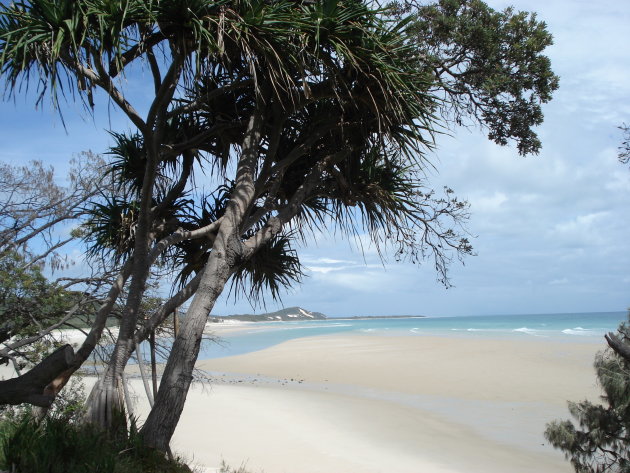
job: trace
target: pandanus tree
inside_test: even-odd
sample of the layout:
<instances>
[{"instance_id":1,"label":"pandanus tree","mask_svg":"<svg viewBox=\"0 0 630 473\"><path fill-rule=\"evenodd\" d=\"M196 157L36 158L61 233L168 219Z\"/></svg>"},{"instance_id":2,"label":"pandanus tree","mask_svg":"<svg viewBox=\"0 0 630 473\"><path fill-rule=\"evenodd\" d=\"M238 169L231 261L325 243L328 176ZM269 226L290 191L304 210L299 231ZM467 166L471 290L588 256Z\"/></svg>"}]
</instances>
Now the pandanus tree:
<instances>
[{"instance_id":1,"label":"pandanus tree","mask_svg":"<svg viewBox=\"0 0 630 473\"><path fill-rule=\"evenodd\" d=\"M398 7L379 9L361 0L271 1L256 0L66 1L39 0L3 6L0 15L0 66L11 93L34 72L42 95L48 92L56 106L61 92L77 94L91 108L100 92L128 118L134 130L114 133L110 170L119 188L95 203L85 227L92 254L107 254L120 271L86 341L54 384L59 387L86 358L101 334L107 314L125 290L118 338L104 376L89 396L89 417L104 426L111 422L113 410L122 409L118 388L121 374L134 349L175 307L192 298L168 358L154 405L142 429L145 444L166 451L183 408L208 315L226 285L255 299L266 288L275 296L282 286L298 281L302 272L291 242L312 232L334 228L348 234L366 232L379 249L413 261L433 260L439 279L448 284L446 269L450 260L472 252L460 226L469 208L448 189L436 194L424 180L434 132L449 114L446 69L461 79L456 111L488 126L495 142L533 143L531 128L541 117L535 113L511 127L517 107L540 112L539 103L548 100L557 83L542 52L551 39L542 26L527 16L513 19L496 14L479 2L463 2L402 18ZM444 25L432 32L426 45L420 43L417 24L456 21L467 8L482 8L488 18L500 17L520 34L486 38L486 46L522 41L532 54L513 58L497 52L489 60L504 67L492 71L496 83L517 66L537 62L539 83L521 83L509 92L465 72L473 64L461 51L448 61ZM154 265L170 270L176 283L171 296L149 319L140 321L137 314ZM148 74L151 101L125 94L125 79L138 80ZM467 105L480 96L494 97L506 109L504 115L491 115ZM531 101L522 103L509 99L528 90ZM543 40L526 42L534 30ZM479 31L489 25L479 23L468 29ZM521 151L535 151L537 146L525 146Z\"/></svg>"}]
</instances>

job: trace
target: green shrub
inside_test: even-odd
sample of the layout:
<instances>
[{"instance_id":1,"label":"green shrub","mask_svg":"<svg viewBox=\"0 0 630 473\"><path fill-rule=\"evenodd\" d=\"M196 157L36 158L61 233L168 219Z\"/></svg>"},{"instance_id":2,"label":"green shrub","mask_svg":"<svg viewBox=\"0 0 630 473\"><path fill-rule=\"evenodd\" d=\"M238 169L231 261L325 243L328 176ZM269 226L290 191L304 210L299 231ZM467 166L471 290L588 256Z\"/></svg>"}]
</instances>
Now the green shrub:
<instances>
[{"instance_id":1,"label":"green shrub","mask_svg":"<svg viewBox=\"0 0 630 473\"><path fill-rule=\"evenodd\" d=\"M5 421L0 424L0 468L18 473L184 473L190 473L190 469L179 460L173 461L167 460L160 452L142 447L141 441L134 421L127 427L125 422L117 423L120 427L111 431L103 431L91 425L77 422L70 422L62 416L52 416L38 423L33 416L27 413L18 419Z\"/></svg>"}]
</instances>

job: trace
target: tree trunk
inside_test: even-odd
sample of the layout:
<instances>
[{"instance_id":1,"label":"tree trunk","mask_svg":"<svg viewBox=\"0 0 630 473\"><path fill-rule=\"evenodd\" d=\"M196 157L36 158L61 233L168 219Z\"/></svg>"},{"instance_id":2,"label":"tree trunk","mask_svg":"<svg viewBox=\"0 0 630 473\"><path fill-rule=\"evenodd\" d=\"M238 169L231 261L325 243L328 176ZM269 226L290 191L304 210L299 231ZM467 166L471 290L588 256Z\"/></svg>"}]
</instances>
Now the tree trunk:
<instances>
[{"instance_id":1,"label":"tree trunk","mask_svg":"<svg viewBox=\"0 0 630 473\"><path fill-rule=\"evenodd\" d=\"M124 400L122 399L121 376L135 346L134 338L141 303L145 293L147 280L150 272L151 264L149 256L149 232L151 225L151 198L156 172L156 164L157 160L153 153L148 153L141 200L141 207L136 228L131 277L128 296L123 311L117 341L103 378L94 386L91 394L88 399L86 417L90 421L106 428L111 427L112 421L117 421L112 415L116 416L119 410L123 411Z\"/></svg>"},{"instance_id":2,"label":"tree trunk","mask_svg":"<svg viewBox=\"0 0 630 473\"><path fill-rule=\"evenodd\" d=\"M144 362L144 357L141 345L141 342L138 342L136 346L136 353L137 357L138 365L145 390L150 406L153 407L154 403L155 393L151 389L149 383L148 378L145 371Z\"/></svg>"},{"instance_id":3,"label":"tree trunk","mask_svg":"<svg viewBox=\"0 0 630 473\"><path fill-rule=\"evenodd\" d=\"M175 339L169 358L162 377L155 403L141 431L145 445L164 451L168 450L170 441L180 418L192 379L192 375L199 351L203 333L208 316L231 274L231 265L227 263L222 251L215 244L198 290L185 316L181 322L178 335Z\"/></svg>"},{"instance_id":4,"label":"tree trunk","mask_svg":"<svg viewBox=\"0 0 630 473\"><path fill-rule=\"evenodd\" d=\"M198 289L180 327L179 333L174 342L160 385L155 403L141 431L145 445L166 452L184 407L186 398L193 376L194 367L199 351L204 328L211 310L233 272L242 261L243 247L240 238L243 226L243 219L252 204L255 193L254 179L263 123L262 104L254 112L250 118L243 142L243 149L237 170L235 187L204 270Z\"/></svg>"},{"instance_id":5,"label":"tree trunk","mask_svg":"<svg viewBox=\"0 0 630 473\"><path fill-rule=\"evenodd\" d=\"M630 362L630 344L623 342L618 336L611 332L610 332L604 336L609 346L620 356L626 360Z\"/></svg>"},{"instance_id":6,"label":"tree trunk","mask_svg":"<svg viewBox=\"0 0 630 473\"><path fill-rule=\"evenodd\" d=\"M174 337L177 337L179 330L179 310L180 309L176 308L173 313L173 323Z\"/></svg>"},{"instance_id":7,"label":"tree trunk","mask_svg":"<svg viewBox=\"0 0 630 473\"><path fill-rule=\"evenodd\" d=\"M135 348L135 343L124 343L117 344L111 359L99 381L94 385L86 402L86 408L85 421L98 425L104 428L110 428L113 422L117 422L119 414L124 411L124 401L122 387L122 375L129 359Z\"/></svg>"},{"instance_id":8,"label":"tree trunk","mask_svg":"<svg viewBox=\"0 0 630 473\"><path fill-rule=\"evenodd\" d=\"M153 391L152 392L153 398L156 398L158 388L157 377L156 349L155 330L151 330L149 338L150 348L151 371L152 383L152 387Z\"/></svg>"},{"instance_id":9,"label":"tree trunk","mask_svg":"<svg viewBox=\"0 0 630 473\"><path fill-rule=\"evenodd\" d=\"M121 394L122 380L119 375L115 383L105 383L103 378L99 379L90 393L86 403L89 407L84 420L94 424L112 429L121 418L121 416L124 420L124 400Z\"/></svg>"}]
</instances>

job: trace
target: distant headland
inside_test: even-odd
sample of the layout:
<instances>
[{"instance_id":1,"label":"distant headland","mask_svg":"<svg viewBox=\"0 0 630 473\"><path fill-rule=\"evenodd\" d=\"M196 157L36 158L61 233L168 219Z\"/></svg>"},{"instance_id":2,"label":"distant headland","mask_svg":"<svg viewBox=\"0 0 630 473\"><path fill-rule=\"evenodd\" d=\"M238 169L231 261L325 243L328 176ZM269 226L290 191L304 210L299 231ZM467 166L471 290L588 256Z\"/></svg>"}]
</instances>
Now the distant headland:
<instances>
[{"instance_id":1,"label":"distant headland","mask_svg":"<svg viewBox=\"0 0 630 473\"><path fill-rule=\"evenodd\" d=\"M298 307L290 307L278 311L262 314L237 314L225 316L214 316L209 319L209 322L220 323L227 321L267 322L272 321L292 321L315 320L325 320L329 319L340 320L358 320L392 318L422 318L426 316L399 315L377 316L357 316L329 317L322 313L311 311Z\"/></svg>"}]
</instances>

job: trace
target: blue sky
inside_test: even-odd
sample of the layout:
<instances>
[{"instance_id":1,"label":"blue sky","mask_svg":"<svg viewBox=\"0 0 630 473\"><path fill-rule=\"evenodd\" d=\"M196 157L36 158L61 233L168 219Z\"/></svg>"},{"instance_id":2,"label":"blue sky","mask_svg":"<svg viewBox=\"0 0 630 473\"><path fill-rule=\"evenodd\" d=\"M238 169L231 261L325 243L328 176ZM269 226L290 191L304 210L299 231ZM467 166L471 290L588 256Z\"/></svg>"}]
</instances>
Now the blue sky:
<instances>
[{"instance_id":1,"label":"blue sky","mask_svg":"<svg viewBox=\"0 0 630 473\"><path fill-rule=\"evenodd\" d=\"M617 126L630 121L630 4L624 1L538 0L507 2L488 1L497 10L512 4L519 10L536 11L554 36L554 45L547 50L561 82L552 102L544 106L545 122L538 130L544 148L538 156L521 158L512 147L498 147L486 139L482 130L462 129L438 139L438 148L432 158L437 168L430 176L430 183L438 190L447 185L472 204L469 228L477 256L467 258L464 265L454 261L450 274L454 287L446 289L438 283L431 262L421 265L382 263L373 247L364 244L362 253L357 247L367 240L347 241L321 233L298 249L308 272L303 284L284 294L283 306L297 305L332 316L396 314L451 315L610 311L625 310L630 304L630 169L618 163L616 155L623 136ZM65 107L66 133L56 113L48 107L35 111L32 99L21 96L13 101L0 103L0 160L17 164L39 158L63 171L70 157L83 150L104 151L109 141L104 128L125 129L127 125L118 115L103 113L91 120L78 104ZM223 298L217 303L215 314L253 312L247 301ZM129 83L137 97L145 92L140 84ZM277 310L278 304L268 302L267 310Z\"/></svg>"}]
</instances>

